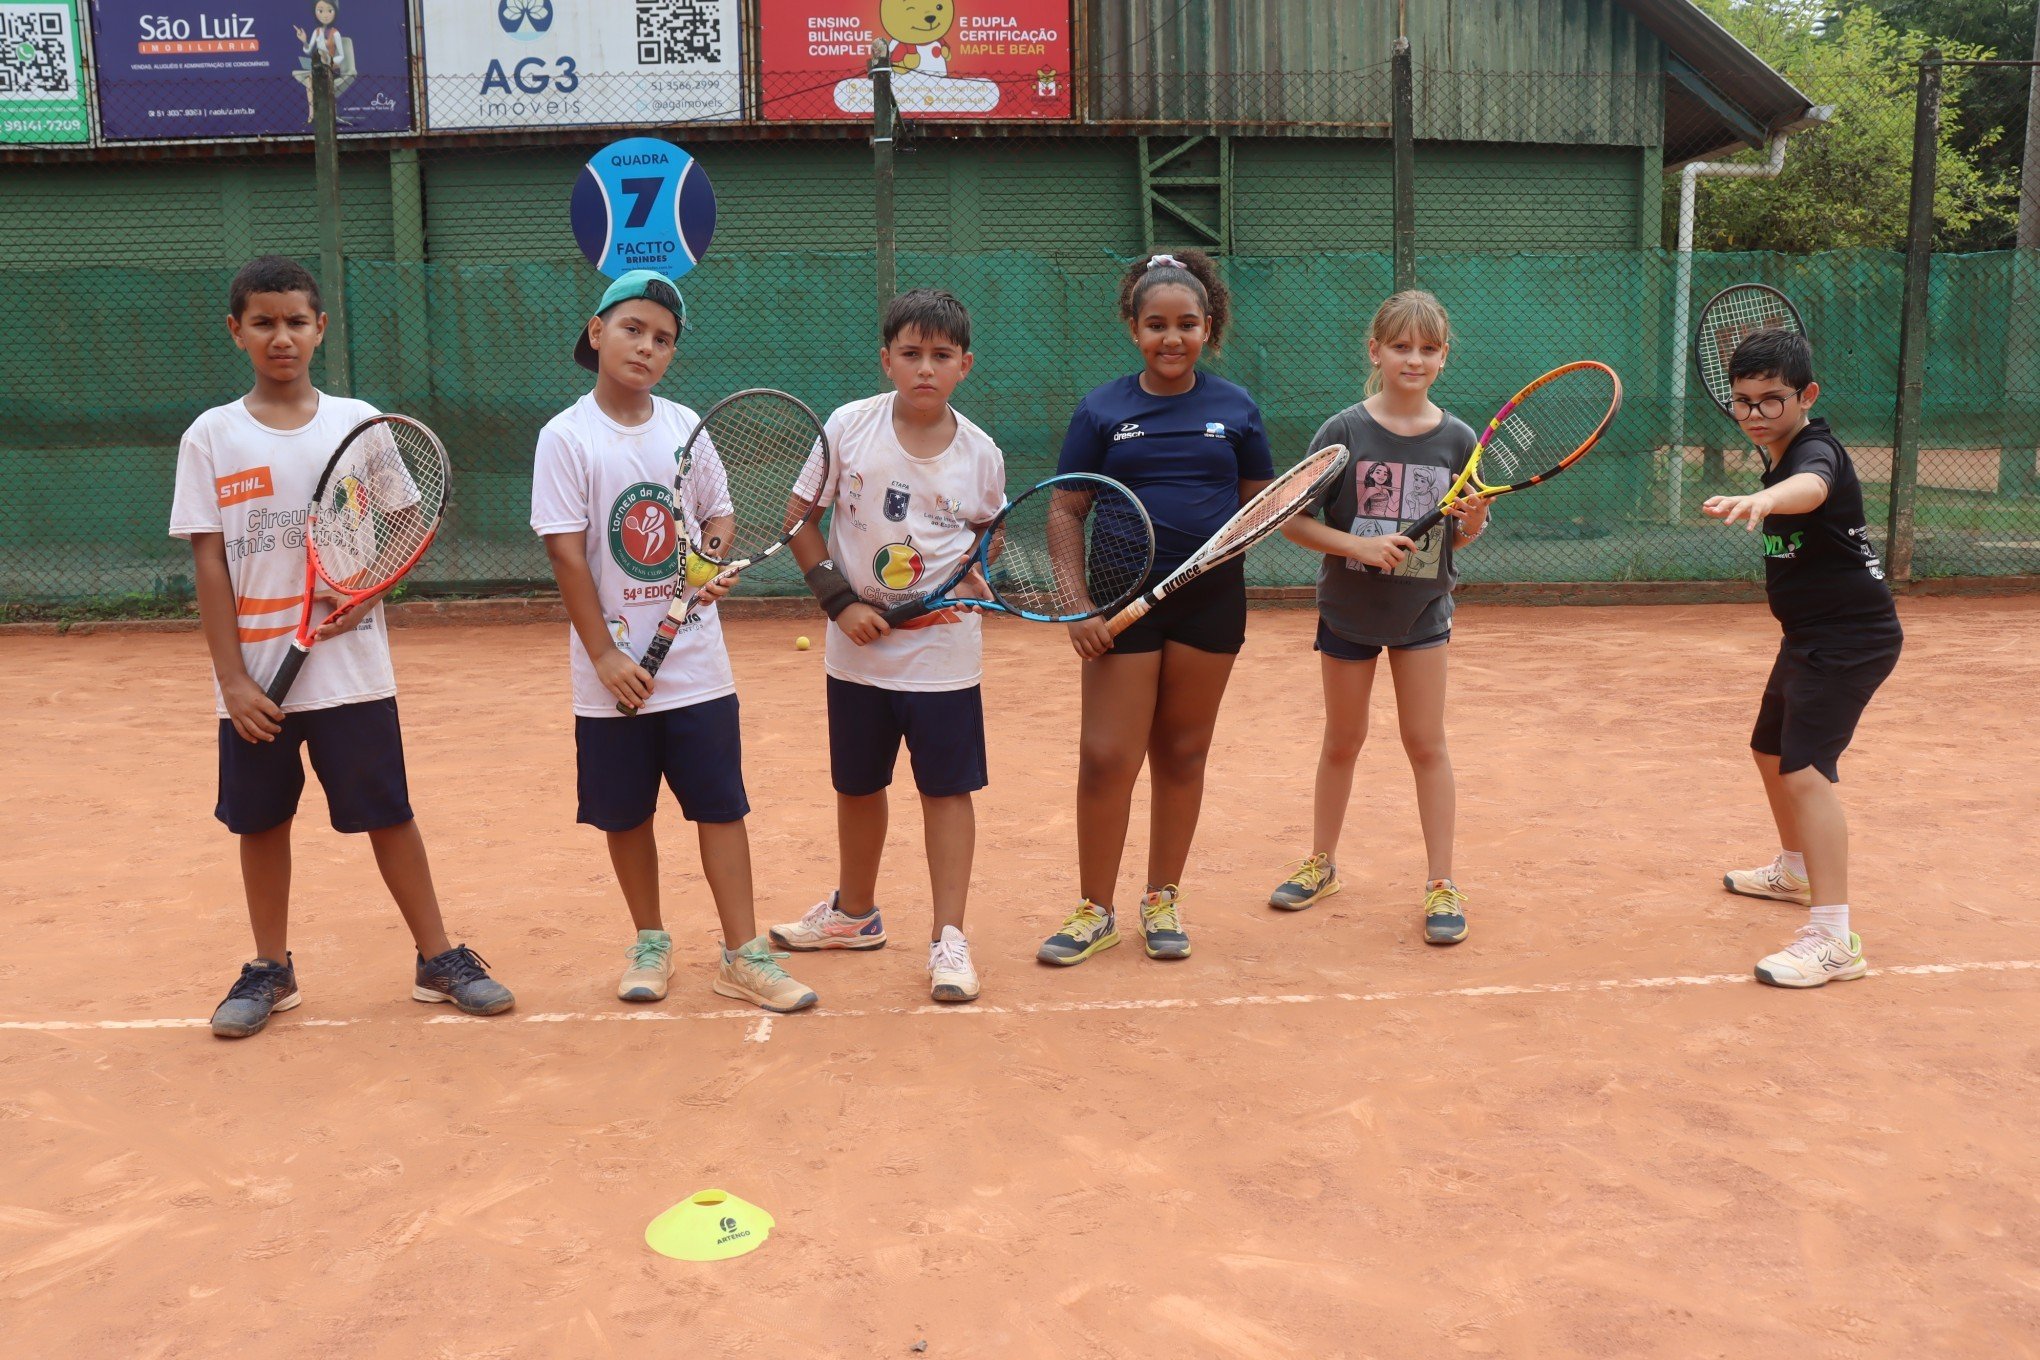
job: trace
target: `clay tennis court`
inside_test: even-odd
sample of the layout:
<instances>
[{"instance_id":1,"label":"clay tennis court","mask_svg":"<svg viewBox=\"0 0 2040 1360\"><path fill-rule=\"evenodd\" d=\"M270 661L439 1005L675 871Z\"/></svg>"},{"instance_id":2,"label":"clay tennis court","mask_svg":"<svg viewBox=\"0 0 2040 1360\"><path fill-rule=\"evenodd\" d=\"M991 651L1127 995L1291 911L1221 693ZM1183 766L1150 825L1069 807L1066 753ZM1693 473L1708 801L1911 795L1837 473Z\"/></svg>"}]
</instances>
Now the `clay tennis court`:
<instances>
[{"instance_id":1,"label":"clay tennis court","mask_svg":"<svg viewBox=\"0 0 2040 1360\"><path fill-rule=\"evenodd\" d=\"M987 627L993 785L982 797L971 934L986 990L975 1008L927 1006L918 808L897 796L884 890L891 949L790 960L822 1005L772 1022L707 990L714 921L678 815L664 812L668 920L683 945L671 1000L636 1010L612 999L628 927L597 832L575 825L563 625L400 629L395 641L413 789L451 925L519 995L512 1015L478 1022L409 1001L410 945L362 840L331 834L314 783L299 828L293 946L306 1002L248 1042L217 1042L203 1023L250 949L232 840L210 817L215 768L205 649L195 632L2 640L6 945L0 960L0 1327L12 1356L892 1356L1194 1357L2040 1355L2040 948L2032 696L2040 686L2040 600L1904 600L1909 649L1844 762L1857 918L1874 975L1802 994L1754 986L1750 965L1789 939L1799 912L1722 893L1719 874L1774 849L1744 737L1777 632L1762 606L1462 609L1453 658L1461 881L1472 894L1469 942L1427 950L1414 908L1422 859L1385 676L1341 862L1346 891L1301 916L1262 905L1305 839L1320 709L1309 611L1257 611L1226 707L1185 899L1196 956L1164 966L1125 946L1064 972L1031 961L1073 900L1074 663L1059 628ZM789 920L831 886L834 858L819 654L789 645L815 623L752 616L728 626L742 692L762 919ZM645 1248L645 1223L688 1193L711 1185L755 1201L779 1221L762 1250L715 1265L670 1261Z\"/></svg>"}]
</instances>

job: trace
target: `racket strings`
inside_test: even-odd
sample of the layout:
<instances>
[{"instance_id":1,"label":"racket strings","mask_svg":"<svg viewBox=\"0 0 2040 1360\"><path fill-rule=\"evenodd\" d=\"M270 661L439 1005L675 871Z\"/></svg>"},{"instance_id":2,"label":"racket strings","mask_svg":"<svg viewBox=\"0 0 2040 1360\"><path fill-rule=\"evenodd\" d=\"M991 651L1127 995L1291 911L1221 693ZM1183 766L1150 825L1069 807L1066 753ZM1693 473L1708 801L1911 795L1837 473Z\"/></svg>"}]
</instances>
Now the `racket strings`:
<instances>
[{"instance_id":1,"label":"racket strings","mask_svg":"<svg viewBox=\"0 0 2040 1360\"><path fill-rule=\"evenodd\" d=\"M364 590L386 583L406 569L432 538L443 512L450 479L448 460L436 437L415 421L381 420L356 433L330 471L314 509L310 531L320 571L334 585L347 590Z\"/></svg>"},{"instance_id":2,"label":"racket strings","mask_svg":"<svg viewBox=\"0 0 2040 1360\"><path fill-rule=\"evenodd\" d=\"M1153 539L1147 516L1130 492L1114 483L1067 477L1029 492L1011 506L1000 521L988 553L991 560L988 585L1000 601L1020 612L1053 619L1076 619L1094 614L1125 600L1145 581L1153 559Z\"/></svg>"},{"instance_id":3,"label":"racket strings","mask_svg":"<svg viewBox=\"0 0 2040 1360\"><path fill-rule=\"evenodd\" d=\"M1513 486L1562 467L1598 434L1619 399L1619 388L1613 373L1595 363L1565 370L1525 395L1513 411L1501 418L1480 455L1479 482L1491 487Z\"/></svg>"},{"instance_id":4,"label":"racket strings","mask_svg":"<svg viewBox=\"0 0 2040 1360\"><path fill-rule=\"evenodd\" d=\"M690 537L699 540L703 526L724 516L734 518L728 539L721 547L699 542L697 552L718 560L754 559L781 543L812 514L825 466L822 429L810 410L796 399L779 392L759 391L739 394L712 408L691 440L688 466L682 485L683 512L690 524Z\"/></svg>"},{"instance_id":5,"label":"racket strings","mask_svg":"<svg viewBox=\"0 0 2040 1360\"><path fill-rule=\"evenodd\" d=\"M1801 334L1802 328L1792 308L1780 296L1765 288L1737 286L1714 298L1705 309L1700 327L1699 361L1704 386L1716 404L1725 406L1732 395L1729 372L1734 351L1750 335L1764 330L1779 329Z\"/></svg>"},{"instance_id":6,"label":"racket strings","mask_svg":"<svg viewBox=\"0 0 2040 1360\"><path fill-rule=\"evenodd\" d=\"M1312 454L1273 481L1240 511L1221 533L1202 548L1194 560L1220 560L1252 546L1281 525L1320 490L1325 482L1344 465L1348 451L1341 445L1331 445Z\"/></svg>"}]
</instances>

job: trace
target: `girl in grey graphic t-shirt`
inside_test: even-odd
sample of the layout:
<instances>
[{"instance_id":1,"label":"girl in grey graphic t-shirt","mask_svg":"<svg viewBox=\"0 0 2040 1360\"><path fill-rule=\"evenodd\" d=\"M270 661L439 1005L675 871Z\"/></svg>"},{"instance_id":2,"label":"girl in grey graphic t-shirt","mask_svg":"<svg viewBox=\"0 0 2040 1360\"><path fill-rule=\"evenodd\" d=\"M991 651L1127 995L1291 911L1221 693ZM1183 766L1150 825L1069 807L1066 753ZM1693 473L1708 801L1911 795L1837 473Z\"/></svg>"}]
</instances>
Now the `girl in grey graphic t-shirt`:
<instances>
[{"instance_id":1,"label":"girl in grey graphic t-shirt","mask_svg":"<svg viewBox=\"0 0 2040 1360\"><path fill-rule=\"evenodd\" d=\"M1465 896L1451 880L1455 809L1454 778L1446 743L1444 709L1456 552L1484 532L1490 508L1485 498L1469 497L1447 511L1453 517L1415 542L1399 530L1437 507L1477 441L1473 430L1429 399L1451 348L1449 317L1431 293L1413 290L1396 294L1378 308L1370 328L1367 398L1325 421L1311 448L1343 444L1353 452L1347 468L1312 513L1292 517L1282 532L1300 546L1324 554L1317 587L1326 723L1316 778L1312 852L1270 896L1272 907L1301 911L1341 887L1334 858L1366 729L1377 658L1387 650L1396 690L1401 739L1412 766L1428 865L1423 907L1427 942L1453 944L1466 937Z\"/></svg>"}]
</instances>

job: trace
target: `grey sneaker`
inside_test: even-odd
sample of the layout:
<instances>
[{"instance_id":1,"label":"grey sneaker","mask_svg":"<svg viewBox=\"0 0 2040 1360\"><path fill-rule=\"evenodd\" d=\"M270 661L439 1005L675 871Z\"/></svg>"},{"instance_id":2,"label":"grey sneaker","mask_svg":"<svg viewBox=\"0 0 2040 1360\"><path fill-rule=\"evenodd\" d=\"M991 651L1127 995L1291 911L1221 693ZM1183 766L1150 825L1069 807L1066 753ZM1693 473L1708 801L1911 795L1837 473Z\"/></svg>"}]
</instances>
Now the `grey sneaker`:
<instances>
[{"instance_id":1,"label":"grey sneaker","mask_svg":"<svg viewBox=\"0 0 2040 1360\"><path fill-rule=\"evenodd\" d=\"M472 1015L494 1015L509 1010L515 1002L510 990L488 976L485 961L467 946L460 945L428 960L419 957L412 999L427 1002L450 1002L463 1012Z\"/></svg>"},{"instance_id":2,"label":"grey sneaker","mask_svg":"<svg viewBox=\"0 0 2040 1360\"><path fill-rule=\"evenodd\" d=\"M1468 928L1465 913L1466 895L1449 879L1431 880L1427 885L1424 906L1425 940L1431 945L1453 945L1464 939Z\"/></svg>"},{"instance_id":3,"label":"grey sneaker","mask_svg":"<svg viewBox=\"0 0 2040 1360\"><path fill-rule=\"evenodd\" d=\"M289 951L281 964L265 959L258 959L244 965L239 977L213 1015L211 1021L212 1033L221 1038L249 1037L264 1029L272 1013L297 1008L301 1000Z\"/></svg>"},{"instance_id":4,"label":"grey sneaker","mask_svg":"<svg viewBox=\"0 0 2040 1360\"><path fill-rule=\"evenodd\" d=\"M1191 942L1181 922L1178 887L1171 884L1144 895L1140 909L1145 951L1151 959L1178 959L1190 957Z\"/></svg>"},{"instance_id":5,"label":"grey sneaker","mask_svg":"<svg viewBox=\"0 0 2040 1360\"><path fill-rule=\"evenodd\" d=\"M1320 852L1298 863L1293 873L1270 894L1269 905L1279 909L1294 911L1306 909L1322 899L1339 891L1341 885L1329 853Z\"/></svg>"}]
</instances>

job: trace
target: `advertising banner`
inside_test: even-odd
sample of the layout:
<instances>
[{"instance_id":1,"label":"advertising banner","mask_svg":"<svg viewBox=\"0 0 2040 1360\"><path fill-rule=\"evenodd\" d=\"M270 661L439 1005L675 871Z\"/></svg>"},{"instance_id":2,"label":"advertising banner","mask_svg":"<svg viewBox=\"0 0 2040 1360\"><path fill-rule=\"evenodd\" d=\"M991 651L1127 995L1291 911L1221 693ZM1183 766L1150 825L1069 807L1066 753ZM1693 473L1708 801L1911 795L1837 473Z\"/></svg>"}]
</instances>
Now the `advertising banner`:
<instances>
[{"instance_id":1,"label":"advertising banner","mask_svg":"<svg viewBox=\"0 0 2040 1360\"><path fill-rule=\"evenodd\" d=\"M312 122L310 81L315 52L324 51L334 67L337 119L341 133L405 132L412 128L407 0L93 0L93 37L102 135L110 141L310 135Z\"/></svg>"},{"instance_id":2,"label":"advertising banner","mask_svg":"<svg viewBox=\"0 0 2040 1360\"><path fill-rule=\"evenodd\" d=\"M871 117L869 54L874 42L884 42L892 65L892 89L905 116L938 119L1068 119L1072 117L1070 0L776 0L761 6L760 49L764 120L856 120Z\"/></svg>"},{"instance_id":3,"label":"advertising banner","mask_svg":"<svg viewBox=\"0 0 2040 1360\"><path fill-rule=\"evenodd\" d=\"M0 143L82 143L89 140L90 130L79 46L79 29L74 0L41 0L37 4L0 0Z\"/></svg>"},{"instance_id":4,"label":"advertising banner","mask_svg":"<svg viewBox=\"0 0 2040 1360\"><path fill-rule=\"evenodd\" d=\"M676 123L735 120L742 114L739 4L736 0L421 0L427 124L433 130Z\"/></svg>"}]
</instances>

